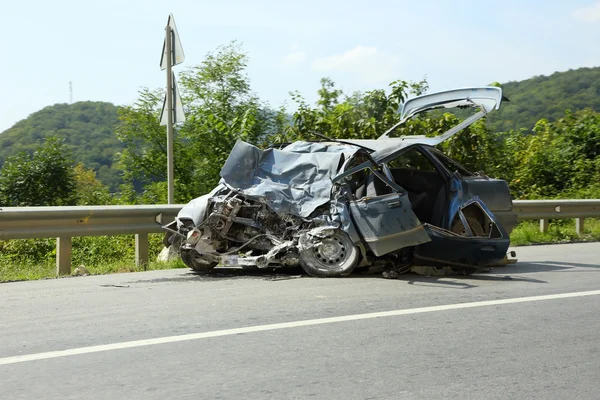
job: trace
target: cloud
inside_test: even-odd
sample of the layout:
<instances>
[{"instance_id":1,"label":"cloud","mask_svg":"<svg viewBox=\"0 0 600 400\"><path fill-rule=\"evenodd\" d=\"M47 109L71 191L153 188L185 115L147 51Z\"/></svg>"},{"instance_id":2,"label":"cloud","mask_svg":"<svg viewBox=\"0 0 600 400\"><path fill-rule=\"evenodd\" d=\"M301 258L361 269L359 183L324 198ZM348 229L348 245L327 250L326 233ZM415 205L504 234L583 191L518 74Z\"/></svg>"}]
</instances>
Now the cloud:
<instances>
[{"instance_id":1,"label":"cloud","mask_svg":"<svg viewBox=\"0 0 600 400\"><path fill-rule=\"evenodd\" d=\"M306 59L306 53L302 51L298 51L287 54L282 60L282 63L287 66L293 67L302 65L305 63Z\"/></svg>"},{"instance_id":2,"label":"cloud","mask_svg":"<svg viewBox=\"0 0 600 400\"><path fill-rule=\"evenodd\" d=\"M594 5L587 7L580 8L576 10L572 13L573 18L586 22L600 22L600 1Z\"/></svg>"},{"instance_id":3,"label":"cloud","mask_svg":"<svg viewBox=\"0 0 600 400\"><path fill-rule=\"evenodd\" d=\"M387 53L379 51L374 47L366 47L358 45L354 49L349 50L342 54L337 54L326 57L318 58L313 61L311 65L312 69L318 71L326 71L343 72L355 74L364 83L373 84L392 79L398 76L398 68L400 64L400 57Z\"/></svg>"}]
</instances>

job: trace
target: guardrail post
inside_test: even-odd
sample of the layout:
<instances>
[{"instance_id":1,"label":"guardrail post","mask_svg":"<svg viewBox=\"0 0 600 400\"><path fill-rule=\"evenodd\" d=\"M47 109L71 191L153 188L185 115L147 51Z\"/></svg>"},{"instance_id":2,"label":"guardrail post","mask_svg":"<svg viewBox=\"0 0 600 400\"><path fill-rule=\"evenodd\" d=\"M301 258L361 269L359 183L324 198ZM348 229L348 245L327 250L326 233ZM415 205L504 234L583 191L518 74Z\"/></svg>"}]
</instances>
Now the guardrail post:
<instances>
[{"instance_id":1,"label":"guardrail post","mask_svg":"<svg viewBox=\"0 0 600 400\"><path fill-rule=\"evenodd\" d=\"M576 232L578 235L582 235L584 232L584 218L577 218L575 219L576 223Z\"/></svg>"},{"instance_id":2,"label":"guardrail post","mask_svg":"<svg viewBox=\"0 0 600 400\"><path fill-rule=\"evenodd\" d=\"M137 267L144 266L144 270L148 262L148 250L149 246L148 239L148 233L139 233L135 235L135 262Z\"/></svg>"},{"instance_id":3,"label":"guardrail post","mask_svg":"<svg viewBox=\"0 0 600 400\"><path fill-rule=\"evenodd\" d=\"M72 237L57 237L56 258L56 272L57 276L63 275L67 275L71 274L71 266L72 244Z\"/></svg>"},{"instance_id":4,"label":"guardrail post","mask_svg":"<svg viewBox=\"0 0 600 400\"><path fill-rule=\"evenodd\" d=\"M540 219L540 232L545 233L548 231L548 227L549 221L548 219Z\"/></svg>"}]
</instances>

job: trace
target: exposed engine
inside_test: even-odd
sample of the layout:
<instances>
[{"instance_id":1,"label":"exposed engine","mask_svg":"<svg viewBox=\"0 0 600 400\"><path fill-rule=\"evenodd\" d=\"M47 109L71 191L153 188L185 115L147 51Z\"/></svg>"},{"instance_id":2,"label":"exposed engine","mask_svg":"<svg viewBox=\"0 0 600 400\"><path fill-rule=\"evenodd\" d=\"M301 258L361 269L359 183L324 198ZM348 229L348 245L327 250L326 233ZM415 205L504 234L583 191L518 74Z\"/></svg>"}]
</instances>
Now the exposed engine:
<instances>
[{"instance_id":1,"label":"exposed engine","mask_svg":"<svg viewBox=\"0 0 600 400\"><path fill-rule=\"evenodd\" d=\"M322 219L306 219L290 214L278 214L269 209L267 205L244 197L228 189L226 192L212 197L209 201L206 218L195 228L193 221L183 219L179 232L187 237L182 246L182 250L192 249L202 255L204 259L212 260L216 263L226 261L231 264L266 266L272 264L292 266L298 264L297 250L296 246L301 234L322 224ZM317 215L322 216L329 213L328 205L314 211Z\"/></svg>"}]
</instances>

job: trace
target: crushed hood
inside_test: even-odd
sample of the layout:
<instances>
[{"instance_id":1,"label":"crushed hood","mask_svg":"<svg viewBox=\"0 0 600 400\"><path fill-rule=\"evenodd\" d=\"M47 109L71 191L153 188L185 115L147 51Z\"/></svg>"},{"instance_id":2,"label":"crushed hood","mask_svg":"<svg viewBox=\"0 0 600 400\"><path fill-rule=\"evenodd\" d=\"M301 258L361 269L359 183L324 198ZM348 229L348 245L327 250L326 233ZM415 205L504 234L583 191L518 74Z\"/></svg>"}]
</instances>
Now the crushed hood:
<instances>
[{"instance_id":1,"label":"crushed hood","mask_svg":"<svg viewBox=\"0 0 600 400\"><path fill-rule=\"evenodd\" d=\"M332 185L332 179L337 173L344 159L357 151L358 147L336 143L325 143L295 142L281 150L273 149L262 150L243 141L237 141L222 169L220 175L227 185L246 196L266 203L274 212L307 217L318 207L329 201Z\"/></svg>"}]
</instances>

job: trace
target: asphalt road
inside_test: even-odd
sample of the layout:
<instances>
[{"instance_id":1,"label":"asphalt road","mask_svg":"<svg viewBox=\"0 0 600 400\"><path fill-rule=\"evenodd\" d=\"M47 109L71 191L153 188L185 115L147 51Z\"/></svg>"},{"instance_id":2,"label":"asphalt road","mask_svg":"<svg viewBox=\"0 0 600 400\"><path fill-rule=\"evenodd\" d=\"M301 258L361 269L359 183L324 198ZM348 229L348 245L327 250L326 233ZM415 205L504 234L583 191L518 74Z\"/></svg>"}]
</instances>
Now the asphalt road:
<instances>
[{"instance_id":1,"label":"asphalt road","mask_svg":"<svg viewBox=\"0 0 600 400\"><path fill-rule=\"evenodd\" d=\"M185 270L173 270L0 284L0 399L320 399L508 399L512 398L599 399L600 391L600 243L516 248L519 263L468 277L427 277L407 274L398 280L386 280L374 275L334 279L268 275L200 277Z\"/></svg>"}]
</instances>

